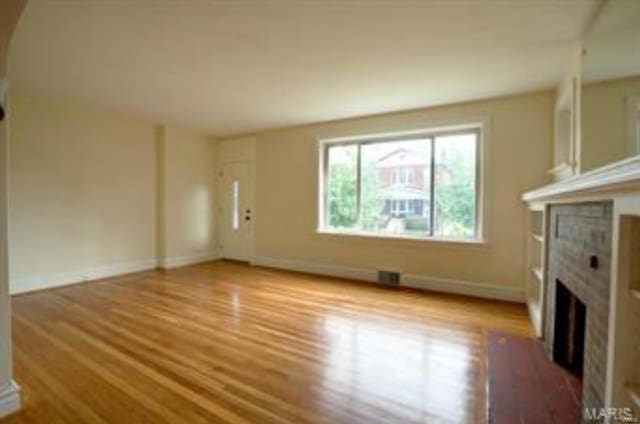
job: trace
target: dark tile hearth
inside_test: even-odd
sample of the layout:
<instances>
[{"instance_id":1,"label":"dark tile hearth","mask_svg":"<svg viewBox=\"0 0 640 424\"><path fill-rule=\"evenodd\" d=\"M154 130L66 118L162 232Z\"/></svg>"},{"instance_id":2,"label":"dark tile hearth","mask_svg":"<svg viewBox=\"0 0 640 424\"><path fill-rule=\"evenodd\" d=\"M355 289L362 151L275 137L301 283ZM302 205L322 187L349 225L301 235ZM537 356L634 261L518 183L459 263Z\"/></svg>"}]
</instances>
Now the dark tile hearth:
<instances>
[{"instance_id":1,"label":"dark tile hearth","mask_svg":"<svg viewBox=\"0 0 640 424\"><path fill-rule=\"evenodd\" d=\"M489 412L489 424L549 424L553 423L566 424L579 423L581 419L581 397L582 389L580 379L550 360L542 341L536 339L519 337L506 334L490 332L488 338Z\"/></svg>"}]
</instances>

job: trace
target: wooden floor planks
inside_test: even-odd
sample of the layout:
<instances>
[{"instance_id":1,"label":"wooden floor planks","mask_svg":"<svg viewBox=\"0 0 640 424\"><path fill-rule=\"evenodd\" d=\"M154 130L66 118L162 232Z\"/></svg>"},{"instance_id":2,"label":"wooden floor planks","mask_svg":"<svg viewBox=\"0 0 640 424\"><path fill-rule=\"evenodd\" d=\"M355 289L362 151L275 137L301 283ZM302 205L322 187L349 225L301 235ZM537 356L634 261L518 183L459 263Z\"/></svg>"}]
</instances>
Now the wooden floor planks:
<instances>
[{"instance_id":1,"label":"wooden floor planks","mask_svg":"<svg viewBox=\"0 0 640 424\"><path fill-rule=\"evenodd\" d=\"M168 271L152 271L13 297L13 326L15 374L24 394L24 410L8 418L5 423L100 422L251 423L473 423L486 421L487 333L492 330L528 337L533 334L523 305L402 289L391 289L364 283L252 267L231 262L220 261Z\"/></svg>"}]
</instances>

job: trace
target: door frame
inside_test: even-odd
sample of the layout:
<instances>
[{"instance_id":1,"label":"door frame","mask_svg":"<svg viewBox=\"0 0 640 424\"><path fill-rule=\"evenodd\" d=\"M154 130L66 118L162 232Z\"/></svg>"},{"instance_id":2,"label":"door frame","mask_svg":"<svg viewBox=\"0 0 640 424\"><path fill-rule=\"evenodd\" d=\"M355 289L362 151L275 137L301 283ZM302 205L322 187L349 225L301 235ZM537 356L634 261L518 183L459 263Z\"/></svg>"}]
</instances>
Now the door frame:
<instances>
[{"instance_id":1,"label":"door frame","mask_svg":"<svg viewBox=\"0 0 640 424\"><path fill-rule=\"evenodd\" d=\"M224 160L217 163L215 175L215 183L217 206L215 209L216 246L217 256L224 260L223 240L224 224L222 210L231 206L225 204L225 190L223 183L223 171L225 166L233 164L247 164L248 172L248 179L251 186L251 190L249 198L249 205L251 212L251 225L249 229L248 239L249 247L249 256L248 261L250 265L254 265L255 259L255 243L256 207L255 195L256 191L255 182L255 160L252 158L243 158L239 159Z\"/></svg>"}]
</instances>

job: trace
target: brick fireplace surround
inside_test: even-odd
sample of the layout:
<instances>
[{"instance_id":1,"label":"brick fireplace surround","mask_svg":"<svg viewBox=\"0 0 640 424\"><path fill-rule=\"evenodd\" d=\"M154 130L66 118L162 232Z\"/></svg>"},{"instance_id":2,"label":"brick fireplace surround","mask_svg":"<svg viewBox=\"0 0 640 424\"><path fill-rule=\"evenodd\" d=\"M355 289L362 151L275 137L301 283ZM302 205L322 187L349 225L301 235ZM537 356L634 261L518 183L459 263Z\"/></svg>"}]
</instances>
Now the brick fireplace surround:
<instances>
[{"instance_id":1,"label":"brick fireplace surround","mask_svg":"<svg viewBox=\"0 0 640 424\"><path fill-rule=\"evenodd\" d=\"M609 340L608 327L610 309L613 203L608 201L590 203L551 205L549 209L547 286L545 291L544 336L547 353L553 358L555 305L556 301L556 280L561 281L586 307L585 345L584 352L582 408L600 408L604 406L607 368L607 349Z\"/></svg>"}]
</instances>

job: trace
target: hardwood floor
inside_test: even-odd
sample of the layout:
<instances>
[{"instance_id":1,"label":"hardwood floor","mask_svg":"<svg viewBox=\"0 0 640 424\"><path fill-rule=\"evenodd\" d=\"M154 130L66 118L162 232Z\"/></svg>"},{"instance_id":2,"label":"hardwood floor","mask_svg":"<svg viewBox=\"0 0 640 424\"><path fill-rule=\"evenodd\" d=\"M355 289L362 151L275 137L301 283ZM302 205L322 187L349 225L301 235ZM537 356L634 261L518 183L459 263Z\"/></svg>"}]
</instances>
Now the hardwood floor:
<instances>
[{"instance_id":1,"label":"hardwood floor","mask_svg":"<svg viewBox=\"0 0 640 424\"><path fill-rule=\"evenodd\" d=\"M222 261L168 271L152 271L13 297L14 375L23 388L24 410L8 418L5 423L107 422L124 423L164 422L187 423L473 423L486 421L487 331L492 330L527 336L533 334L523 305L400 289L389 289L370 284L264 269Z\"/></svg>"}]
</instances>

